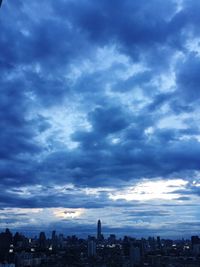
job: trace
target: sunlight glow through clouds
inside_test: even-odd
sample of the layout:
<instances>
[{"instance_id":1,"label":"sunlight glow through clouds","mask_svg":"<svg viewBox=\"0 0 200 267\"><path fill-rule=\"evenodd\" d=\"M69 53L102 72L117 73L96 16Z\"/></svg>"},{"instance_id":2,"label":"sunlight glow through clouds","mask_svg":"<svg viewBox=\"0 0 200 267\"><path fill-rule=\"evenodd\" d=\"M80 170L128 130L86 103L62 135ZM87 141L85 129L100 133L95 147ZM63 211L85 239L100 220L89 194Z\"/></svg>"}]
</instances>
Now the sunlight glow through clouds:
<instances>
[{"instance_id":1,"label":"sunlight glow through clouds","mask_svg":"<svg viewBox=\"0 0 200 267\"><path fill-rule=\"evenodd\" d=\"M174 192L177 190L184 189L188 182L181 179L177 179L173 180L167 180L145 181L137 184L136 186L127 188L127 189L121 191L117 191L114 193L110 193L109 196L110 199L115 200L124 199L128 201L136 200L141 201L146 201L156 199L171 200L179 197L182 196Z\"/></svg>"},{"instance_id":2,"label":"sunlight glow through clouds","mask_svg":"<svg viewBox=\"0 0 200 267\"><path fill-rule=\"evenodd\" d=\"M57 208L53 210L53 215L58 218L61 219L71 219L78 218L84 213L84 209L67 209Z\"/></svg>"}]
</instances>

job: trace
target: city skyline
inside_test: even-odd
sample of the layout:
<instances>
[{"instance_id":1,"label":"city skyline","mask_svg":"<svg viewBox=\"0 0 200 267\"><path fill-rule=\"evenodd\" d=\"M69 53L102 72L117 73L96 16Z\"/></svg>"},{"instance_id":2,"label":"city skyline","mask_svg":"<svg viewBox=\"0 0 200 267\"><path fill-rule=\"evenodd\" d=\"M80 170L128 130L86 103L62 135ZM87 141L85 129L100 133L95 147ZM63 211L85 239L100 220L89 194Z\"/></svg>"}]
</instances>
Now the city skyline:
<instances>
[{"instance_id":1,"label":"city skyline","mask_svg":"<svg viewBox=\"0 0 200 267\"><path fill-rule=\"evenodd\" d=\"M50 238L46 236L46 232L41 232L33 238L28 237L17 232L14 234L8 229L0 233L0 267L48 267L52 266L57 267L73 267L77 266L98 267L158 267L162 266L169 267L178 267L182 266L193 267L199 267L200 261L200 239L198 235L192 236L188 239L174 240L161 238L160 236L137 239L135 237L127 236L120 238L113 234L106 238L102 235L101 228L101 220L97 221L97 237L89 235L86 239L76 237L76 235L66 236L62 233L58 234L53 230Z\"/></svg>"},{"instance_id":2,"label":"city skyline","mask_svg":"<svg viewBox=\"0 0 200 267\"><path fill-rule=\"evenodd\" d=\"M96 220L102 220L104 234L115 233L119 236L130 235L141 237L156 236L175 238L188 237L199 233L200 225L200 107L199 71L200 67L200 50L199 13L200 3L194 0L150 0L124 0L76 0L10 1L2 1L0 12L0 143L0 230L8 229L33 233L56 230L62 232L75 233L80 236L94 233L96 237Z\"/></svg>"}]
</instances>

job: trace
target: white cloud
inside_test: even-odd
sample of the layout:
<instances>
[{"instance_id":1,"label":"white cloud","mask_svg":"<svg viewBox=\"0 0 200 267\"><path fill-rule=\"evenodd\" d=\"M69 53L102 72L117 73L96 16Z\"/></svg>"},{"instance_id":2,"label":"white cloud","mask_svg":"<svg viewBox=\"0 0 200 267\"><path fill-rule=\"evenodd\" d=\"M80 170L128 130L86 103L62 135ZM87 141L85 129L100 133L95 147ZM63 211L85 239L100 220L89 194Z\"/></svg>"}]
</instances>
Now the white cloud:
<instances>
[{"instance_id":1,"label":"white cloud","mask_svg":"<svg viewBox=\"0 0 200 267\"><path fill-rule=\"evenodd\" d=\"M173 199L181 197L181 195L176 193L173 193L177 190L184 189L188 182L184 180L180 179L177 179L173 180L164 180L146 181L140 182L135 185L135 186L131 187L118 191L109 194L109 198L113 200L117 200L122 199L129 201L137 200L138 201L146 201L158 199L167 200L173 200Z\"/></svg>"}]
</instances>

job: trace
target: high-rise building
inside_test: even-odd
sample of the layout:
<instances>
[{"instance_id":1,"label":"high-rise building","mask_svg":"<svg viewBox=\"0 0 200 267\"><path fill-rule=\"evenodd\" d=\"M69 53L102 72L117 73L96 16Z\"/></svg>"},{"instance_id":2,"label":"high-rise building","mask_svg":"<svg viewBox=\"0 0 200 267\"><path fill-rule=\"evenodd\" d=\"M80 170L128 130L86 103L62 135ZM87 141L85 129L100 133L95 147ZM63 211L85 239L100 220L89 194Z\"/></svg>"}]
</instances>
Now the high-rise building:
<instances>
[{"instance_id":1,"label":"high-rise building","mask_svg":"<svg viewBox=\"0 0 200 267\"><path fill-rule=\"evenodd\" d=\"M39 236L39 245L40 249L45 249L46 247L46 237L44 232L41 232Z\"/></svg>"},{"instance_id":2,"label":"high-rise building","mask_svg":"<svg viewBox=\"0 0 200 267\"><path fill-rule=\"evenodd\" d=\"M95 237L89 237L88 240L88 257L92 257L96 256L96 244Z\"/></svg>"},{"instance_id":3,"label":"high-rise building","mask_svg":"<svg viewBox=\"0 0 200 267\"><path fill-rule=\"evenodd\" d=\"M139 241L134 241L134 240L130 242L130 266L133 267L137 267L141 266L142 256L143 252L142 254L142 243Z\"/></svg>"},{"instance_id":4,"label":"high-rise building","mask_svg":"<svg viewBox=\"0 0 200 267\"><path fill-rule=\"evenodd\" d=\"M101 240L102 236L101 231L101 222L102 221L98 220L97 225L97 240Z\"/></svg>"},{"instance_id":5,"label":"high-rise building","mask_svg":"<svg viewBox=\"0 0 200 267\"><path fill-rule=\"evenodd\" d=\"M53 250L57 249L58 245L58 238L56 234L56 233L55 229L53 232L52 230L52 237L51 241Z\"/></svg>"},{"instance_id":6,"label":"high-rise building","mask_svg":"<svg viewBox=\"0 0 200 267\"><path fill-rule=\"evenodd\" d=\"M195 256L200 254L200 238L197 236L192 236L191 239L192 249L193 253Z\"/></svg>"},{"instance_id":7,"label":"high-rise building","mask_svg":"<svg viewBox=\"0 0 200 267\"><path fill-rule=\"evenodd\" d=\"M157 236L157 241L156 239L157 243L157 248L160 249L161 249L161 243L160 236Z\"/></svg>"}]
</instances>

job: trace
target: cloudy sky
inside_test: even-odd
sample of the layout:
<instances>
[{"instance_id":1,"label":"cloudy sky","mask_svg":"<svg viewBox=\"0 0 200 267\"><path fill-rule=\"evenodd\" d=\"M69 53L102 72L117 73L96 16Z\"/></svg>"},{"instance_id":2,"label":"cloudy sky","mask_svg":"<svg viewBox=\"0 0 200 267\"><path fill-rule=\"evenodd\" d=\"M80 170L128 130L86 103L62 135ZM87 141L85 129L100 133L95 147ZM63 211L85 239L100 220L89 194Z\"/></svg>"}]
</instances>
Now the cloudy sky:
<instances>
[{"instance_id":1,"label":"cloudy sky","mask_svg":"<svg viewBox=\"0 0 200 267\"><path fill-rule=\"evenodd\" d=\"M4 0L0 10L0 164L0 229L7 227L31 233L43 230L56 230L79 235L95 233L96 221L101 218L104 233L127 234L141 236L155 235L180 237L198 233L200 225L200 102L200 12L200 2L195 0L150 0L46 0L40 1Z\"/></svg>"}]
</instances>

